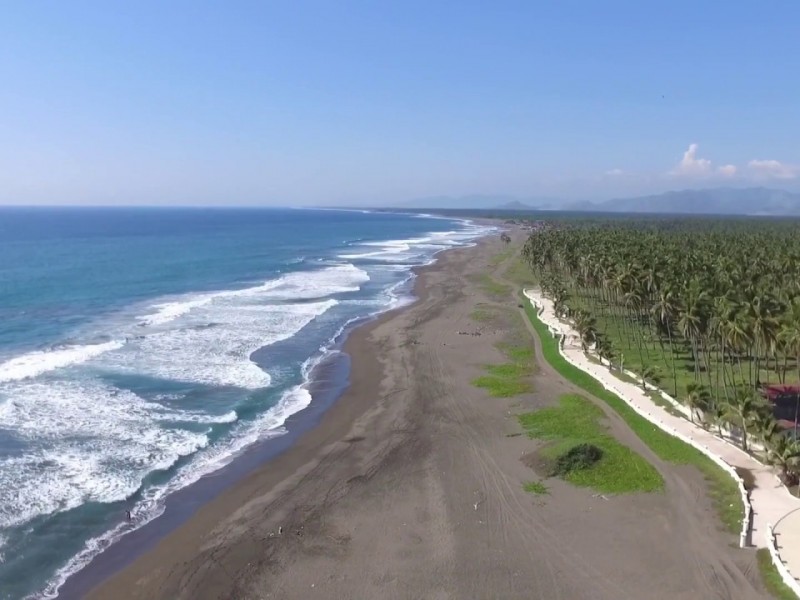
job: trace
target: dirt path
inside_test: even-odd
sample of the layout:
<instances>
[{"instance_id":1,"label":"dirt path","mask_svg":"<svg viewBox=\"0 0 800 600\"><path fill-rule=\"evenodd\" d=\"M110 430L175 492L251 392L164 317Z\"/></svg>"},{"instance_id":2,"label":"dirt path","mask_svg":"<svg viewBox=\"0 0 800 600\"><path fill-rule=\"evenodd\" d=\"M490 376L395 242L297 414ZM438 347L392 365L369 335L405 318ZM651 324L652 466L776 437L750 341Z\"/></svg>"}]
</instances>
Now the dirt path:
<instances>
[{"instance_id":1,"label":"dirt path","mask_svg":"<svg viewBox=\"0 0 800 600\"><path fill-rule=\"evenodd\" d=\"M612 434L651 461L666 479L666 493L604 498L557 480L549 481L550 495L538 497L524 491L522 485L536 476L519 459L537 444L521 435L515 414L554 403L561 393L578 391L540 360L534 392L510 399L490 398L469 383L484 370L481 365L505 361L495 345L519 327L482 326L480 336L458 334L480 328L470 314L479 306L492 306L513 316L517 297L498 299L486 293L475 277L488 271L502 272L505 265L489 266L491 258L503 250L500 240L487 240L476 248L452 251L419 278L419 303L353 336L346 348L353 358L352 387L317 427L291 451L204 509L150 553L96 590L92 598L203 599L543 599L738 599L765 598L755 575L753 554L733 548L734 537L720 531L699 472L662 463L603 402Z\"/></svg>"}]
</instances>

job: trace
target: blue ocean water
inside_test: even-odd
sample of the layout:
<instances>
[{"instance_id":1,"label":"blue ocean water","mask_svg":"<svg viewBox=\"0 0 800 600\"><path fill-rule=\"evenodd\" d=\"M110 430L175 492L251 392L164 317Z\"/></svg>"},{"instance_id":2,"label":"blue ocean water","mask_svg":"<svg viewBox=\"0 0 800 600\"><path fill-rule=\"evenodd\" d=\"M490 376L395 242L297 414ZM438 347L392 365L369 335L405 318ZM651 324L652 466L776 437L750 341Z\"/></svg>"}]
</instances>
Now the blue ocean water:
<instances>
[{"instance_id":1,"label":"blue ocean water","mask_svg":"<svg viewBox=\"0 0 800 600\"><path fill-rule=\"evenodd\" d=\"M103 548L132 528L123 515L129 509L136 527L160 515L166 496L224 465L254 441L281 434L284 420L310 403L309 374L348 322L404 303L413 266L428 263L437 251L471 242L487 229L468 222L409 215L347 211L240 209L180 209L0 208L0 599L53 597L66 577L85 565Z\"/></svg>"}]
</instances>

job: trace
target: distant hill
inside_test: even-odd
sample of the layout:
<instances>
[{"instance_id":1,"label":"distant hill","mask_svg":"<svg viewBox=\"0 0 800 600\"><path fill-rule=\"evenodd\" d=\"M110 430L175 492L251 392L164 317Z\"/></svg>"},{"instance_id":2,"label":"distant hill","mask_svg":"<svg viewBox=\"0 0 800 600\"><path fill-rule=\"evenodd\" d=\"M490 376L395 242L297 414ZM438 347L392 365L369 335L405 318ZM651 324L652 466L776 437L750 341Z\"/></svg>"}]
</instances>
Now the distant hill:
<instances>
[{"instance_id":1,"label":"distant hill","mask_svg":"<svg viewBox=\"0 0 800 600\"><path fill-rule=\"evenodd\" d=\"M583 200L570 202L553 197L536 197L526 198L503 195L485 195L441 196L422 198L396 205L392 208L407 210L477 210L518 211L557 210L573 212L651 213L685 215L729 215L800 216L800 193L761 187L746 188L719 188L678 190L658 194L591 202Z\"/></svg>"},{"instance_id":2,"label":"distant hill","mask_svg":"<svg viewBox=\"0 0 800 600\"><path fill-rule=\"evenodd\" d=\"M684 214L695 215L703 214L724 215L750 215L791 216L800 215L800 194L782 190L759 188L724 188L672 191L655 195L610 200L592 204L584 202L569 206L569 210L584 211L588 210L607 212Z\"/></svg>"},{"instance_id":3,"label":"distant hill","mask_svg":"<svg viewBox=\"0 0 800 600\"><path fill-rule=\"evenodd\" d=\"M527 204L517 200L515 200L493 207L498 210L531 211L541 210L538 207Z\"/></svg>"},{"instance_id":4,"label":"distant hill","mask_svg":"<svg viewBox=\"0 0 800 600\"><path fill-rule=\"evenodd\" d=\"M489 209L512 210L533 210L546 205L560 205L565 202L559 199L551 198L522 198L504 195L468 195L464 196L440 196L421 198L400 204L396 208L411 209Z\"/></svg>"}]
</instances>

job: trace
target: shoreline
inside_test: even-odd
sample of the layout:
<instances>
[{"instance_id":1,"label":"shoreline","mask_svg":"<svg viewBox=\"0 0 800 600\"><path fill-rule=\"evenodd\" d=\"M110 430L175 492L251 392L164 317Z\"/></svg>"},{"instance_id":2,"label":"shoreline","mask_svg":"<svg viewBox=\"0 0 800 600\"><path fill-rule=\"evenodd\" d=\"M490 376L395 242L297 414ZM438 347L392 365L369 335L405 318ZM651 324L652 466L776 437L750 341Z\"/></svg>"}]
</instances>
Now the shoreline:
<instances>
[{"instance_id":1,"label":"shoreline","mask_svg":"<svg viewBox=\"0 0 800 600\"><path fill-rule=\"evenodd\" d=\"M296 445L304 442L304 437L315 437L315 430L322 426L327 416L344 397L351 386L352 349L363 344L359 339L368 337L372 329L408 310L423 299L424 290L420 283L420 275L436 267L442 257L451 252L467 250L481 243L487 236L480 236L471 245L445 249L435 254L431 262L411 268L409 278L404 284L409 286L409 300L395 307L358 318L344 325L341 331L331 342L327 356L322 356L309 373L308 386L312 399L308 406L289 416L282 426L286 433L261 440L248 447L224 466L202 477L197 481L169 495L166 500L164 512L153 520L119 538L91 559L89 563L66 578L55 597L59 600L70 600L82 598L109 579L123 571L138 559L152 550L164 539L193 519L196 513L230 490L246 483L284 455L293 452Z\"/></svg>"},{"instance_id":2,"label":"shoreline","mask_svg":"<svg viewBox=\"0 0 800 600\"><path fill-rule=\"evenodd\" d=\"M344 344L352 360L349 388L315 426L283 453L197 510L191 518L123 569L87 593L89 600L243 600L267 598L322 600L333 598L592 598L602 600L624 598L693 600L696 596L764 599L759 582L753 577L755 557L730 546L730 534L719 531L703 475L689 467L671 465L659 459L613 411L604 409L610 434L652 463L665 479L664 493L604 495L548 477L544 497L525 490L536 474L527 458L538 453L542 443L521 434L519 415L554 405L572 386L540 359L530 378L531 389L509 397L493 397L473 381L506 357L503 347L531 344L534 356L542 356L539 338L520 327L517 297L497 293L486 273L503 273L510 259L496 263L506 249L499 237L489 236L473 247L455 249L421 272L415 284L418 301L355 330Z\"/></svg>"}]
</instances>

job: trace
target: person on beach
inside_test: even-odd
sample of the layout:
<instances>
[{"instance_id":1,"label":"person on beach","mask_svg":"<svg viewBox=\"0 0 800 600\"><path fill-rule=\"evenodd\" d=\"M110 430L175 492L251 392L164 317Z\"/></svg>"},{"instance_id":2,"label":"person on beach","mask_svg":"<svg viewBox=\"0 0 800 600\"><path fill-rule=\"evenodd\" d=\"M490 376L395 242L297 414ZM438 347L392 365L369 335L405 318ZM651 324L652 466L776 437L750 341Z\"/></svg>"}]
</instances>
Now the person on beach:
<instances>
[{"instance_id":1,"label":"person on beach","mask_svg":"<svg viewBox=\"0 0 800 600\"><path fill-rule=\"evenodd\" d=\"M130 510L126 510L126 518L128 522L131 522L132 520L132 514Z\"/></svg>"}]
</instances>

